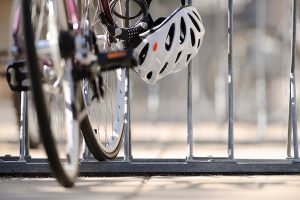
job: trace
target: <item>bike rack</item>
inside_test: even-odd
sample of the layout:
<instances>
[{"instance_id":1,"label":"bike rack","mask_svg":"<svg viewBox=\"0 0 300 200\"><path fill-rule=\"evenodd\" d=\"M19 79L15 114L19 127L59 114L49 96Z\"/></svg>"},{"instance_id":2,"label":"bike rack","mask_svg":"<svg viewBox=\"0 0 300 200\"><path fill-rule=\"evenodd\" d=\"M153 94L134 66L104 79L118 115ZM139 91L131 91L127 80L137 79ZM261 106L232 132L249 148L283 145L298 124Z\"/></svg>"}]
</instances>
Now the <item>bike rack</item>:
<instances>
[{"instance_id":1,"label":"bike rack","mask_svg":"<svg viewBox=\"0 0 300 200\"><path fill-rule=\"evenodd\" d=\"M234 174L238 175L245 174L300 174L300 164L298 148L298 134L297 130L295 73L296 11L297 0L291 0L292 4L292 25L291 48L290 92L289 99L289 119L287 141L287 159L235 159L234 152L234 140L233 85L233 48L232 44L233 40L233 0L228 0L228 111L228 126L227 157L195 157L193 154L193 126L192 103L192 66L189 65L188 70L187 111L188 109L187 124L187 148L186 159L136 159L132 156L131 141L130 110L129 71L127 70L127 78L126 82L127 86L126 99L125 131L124 144L124 158L118 157L116 160L99 162L91 158L87 148L85 148L83 158L80 164L80 169L81 175L88 176L141 176L164 175L190 175L213 174ZM20 158L14 157L0 157L0 176L8 175L11 176L47 176L51 175L51 171L46 159L38 159L30 158L29 154L26 130L26 116L22 114L20 134ZM23 113L26 112L26 94L22 94L22 107Z\"/></svg>"}]
</instances>

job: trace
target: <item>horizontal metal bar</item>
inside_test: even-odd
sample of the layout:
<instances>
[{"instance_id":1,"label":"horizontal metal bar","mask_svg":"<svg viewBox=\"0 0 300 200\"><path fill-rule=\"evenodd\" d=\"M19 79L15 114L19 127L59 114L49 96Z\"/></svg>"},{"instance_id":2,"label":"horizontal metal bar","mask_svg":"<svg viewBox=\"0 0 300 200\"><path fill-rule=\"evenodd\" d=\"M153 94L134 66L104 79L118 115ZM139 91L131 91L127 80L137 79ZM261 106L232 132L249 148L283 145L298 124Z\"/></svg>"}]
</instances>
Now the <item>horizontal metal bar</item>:
<instances>
[{"instance_id":1,"label":"horizontal metal bar","mask_svg":"<svg viewBox=\"0 0 300 200\"><path fill-rule=\"evenodd\" d=\"M186 162L186 159L132 159L131 162L124 162L121 157L114 161L108 161L100 162L93 160L81 162L80 167L80 173L84 176L148 176L161 175L165 176L172 175L246 175L271 174L279 175L288 174L300 174L300 162L296 162L293 160L286 159L280 160L271 159L267 160L247 159L238 159L234 160L226 158L214 158L209 157L205 158L196 158L191 162ZM21 177L41 176L46 177L52 176L51 171L46 159L32 159L27 162L9 161L4 161L0 162L0 176Z\"/></svg>"}]
</instances>

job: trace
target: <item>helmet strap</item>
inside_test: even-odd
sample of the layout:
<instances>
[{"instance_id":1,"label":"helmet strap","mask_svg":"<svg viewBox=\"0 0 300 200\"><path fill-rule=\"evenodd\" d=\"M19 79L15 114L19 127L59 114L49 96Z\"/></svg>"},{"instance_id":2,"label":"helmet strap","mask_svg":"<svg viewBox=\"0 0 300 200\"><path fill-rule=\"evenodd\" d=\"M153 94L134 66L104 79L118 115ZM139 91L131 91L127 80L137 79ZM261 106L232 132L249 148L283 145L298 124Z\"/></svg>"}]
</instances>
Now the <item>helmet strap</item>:
<instances>
[{"instance_id":1,"label":"helmet strap","mask_svg":"<svg viewBox=\"0 0 300 200\"><path fill-rule=\"evenodd\" d=\"M146 0L146 1L148 5L149 8L150 6L150 5L152 1L153 0Z\"/></svg>"}]
</instances>

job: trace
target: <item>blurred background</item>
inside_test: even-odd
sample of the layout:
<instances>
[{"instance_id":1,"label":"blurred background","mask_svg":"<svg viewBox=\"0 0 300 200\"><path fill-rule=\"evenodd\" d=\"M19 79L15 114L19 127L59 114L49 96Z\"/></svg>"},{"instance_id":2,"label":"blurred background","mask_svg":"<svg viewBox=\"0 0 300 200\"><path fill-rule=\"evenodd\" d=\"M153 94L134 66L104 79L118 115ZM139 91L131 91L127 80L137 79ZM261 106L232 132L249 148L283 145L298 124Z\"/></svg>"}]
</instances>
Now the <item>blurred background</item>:
<instances>
[{"instance_id":1,"label":"blurred background","mask_svg":"<svg viewBox=\"0 0 300 200\"><path fill-rule=\"evenodd\" d=\"M286 145L288 116L290 60L291 54L290 46L291 38L291 1L273 0L239 0L234 2L233 64L234 82L234 113L236 152L236 157L248 158L286 158ZM198 56L192 62L193 68L193 103L195 155L204 156L210 155L217 156L226 156L227 128L227 23L227 0L194 0L194 4L200 12L206 31L203 43ZM154 86L147 85L132 71L130 75L132 135L134 156L141 157L159 157L170 156L170 154L164 154L158 147L169 147L165 151L172 152L174 157L184 157L186 153L185 146L187 128L186 124L187 116L187 69L168 76L161 80ZM13 152L17 153L18 134L17 121L11 98L11 93L4 78L1 78L0 83L1 90L0 95L0 155ZM13 12L12 7L13 0L0 0L0 56L1 74L5 73L5 68L9 62L9 53L11 37L10 32L10 18ZM169 15L180 5L179 1L169 0L154 0L150 11L155 18ZM153 153L145 154L140 151L134 151L138 144L147 144L143 147ZM7 144L15 144L9 150ZM300 86L298 82L296 89L300 90ZM300 41L296 41L299 47Z\"/></svg>"}]
</instances>

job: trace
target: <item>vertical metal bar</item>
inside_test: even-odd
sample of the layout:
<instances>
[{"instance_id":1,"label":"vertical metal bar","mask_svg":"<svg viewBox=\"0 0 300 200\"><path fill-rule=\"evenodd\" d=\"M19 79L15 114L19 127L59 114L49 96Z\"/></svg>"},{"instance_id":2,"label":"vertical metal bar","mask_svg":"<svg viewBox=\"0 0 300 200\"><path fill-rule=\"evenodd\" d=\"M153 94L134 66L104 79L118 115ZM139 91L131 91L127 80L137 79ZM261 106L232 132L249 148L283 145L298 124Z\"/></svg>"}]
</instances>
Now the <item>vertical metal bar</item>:
<instances>
[{"instance_id":1,"label":"vertical metal bar","mask_svg":"<svg viewBox=\"0 0 300 200\"><path fill-rule=\"evenodd\" d=\"M234 159L234 142L233 117L233 71L232 67L233 63L232 61L233 49L232 43L233 33L233 0L228 0L228 155L230 159Z\"/></svg>"},{"instance_id":2,"label":"vertical metal bar","mask_svg":"<svg viewBox=\"0 0 300 200\"><path fill-rule=\"evenodd\" d=\"M289 86L289 111L288 126L287 151L287 157L290 158L292 157L292 152L291 154L292 148L292 137L293 126L292 103L292 77L293 79L292 73L294 69L293 62L293 48L296 48L294 47L293 46L294 35L294 6L292 1L292 33L291 38L291 64Z\"/></svg>"},{"instance_id":3,"label":"vertical metal bar","mask_svg":"<svg viewBox=\"0 0 300 200\"><path fill-rule=\"evenodd\" d=\"M30 155L30 142L29 138L28 123L28 118L29 120L28 115L28 94L29 93L25 92L25 106L26 104L25 113L25 121L24 119L25 126L25 130L24 128L25 132L25 159L32 157Z\"/></svg>"},{"instance_id":4,"label":"vertical metal bar","mask_svg":"<svg viewBox=\"0 0 300 200\"><path fill-rule=\"evenodd\" d=\"M290 153L289 151L291 147L291 137L293 134L294 159L299 159L298 140L297 126L296 99L296 87L295 82L296 84L295 69L295 61L296 45L296 41L297 11L296 13L297 7L297 0L292 0L292 29L291 50L291 63L290 84L290 89L289 110L289 115L288 142L288 157Z\"/></svg>"},{"instance_id":5,"label":"vertical metal bar","mask_svg":"<svg viewBox=\"0 0 300 200\"><path fill-rule=\"evenodd\" d=\"M125 89L125 107L126 107L125 111L124 132L125 130L124 147L124 161L129 162L132 158L132 150L131 135L131 131L130 112L130 86L129 73L129 69L126 69Z\"/></svg>"},{"instance_id":6,"label":"vertical metal bar","mask_svg":"<svg viewBox=\"0 0 300 200\"><path fill-rule=\"evenodd\" d=\"M20 144L20 156L19 161L25 162L27 160L25 159L29 157L29 145L28 126L28 121L27 116L28 118L27 105L28 105L27 92L22 91L21 94L21 103L20 122Z\"/></svg>"},{"instance_id":7,"label":"vertical metal bar","mask_svg":"<svg viewBox=\"0 0 300 200\"><path fill-rule=\"evenodd\" d=\"M188 67L188 84L187 103L187 160L193 160L193 122L192 103L192 64L190 63ZM192 5L192 0L188 0L188 4Z\"/></svg>"},{"instance_id":8,"label":"vertical metal bar","mask_svg":"<svg viewBox=\"0 0 300 200\"><path fill-rule=\"evenodd\" d=\"M190 63L188 67L188 86L187 103L187 107L188 111L187 118L187 150L188 148L187 155L187 160L193 160L193 122L192 103L192 64Z\"/></svg>"},{"instance_id":9,"label":"vertical metal bar","mask_svg":"<svg viewBox=\"0 0 300 200\"><path fill-rule=\"evenodd\" d=\"M126 106L125 115L125 122L124 127L125 134L124 143L124 161L129 163L132 158L131 139L131 131L130 112L130 82L129 77L130 79L129 70L130 69L126 69L125 88L125 108ZM126 0L125 3L125 16L127 17L130 15L129 10L130 6L129 5L129 0ZM129 20L126 20L125 23L125 27L129 27Z\"/></svg>"},{"instance_id":10,"label":"vertical metal bar","mask_svg":"<svg viewBox=\"0 0 300 200\"><path fill-rule=\"evenodd\" d=\"M288 127L287 145L287 158L291 158L292 156L292 129L292 118L291 103L291 79L290 82L290 87L289 102L289 112Z\"/></svg>"}]
</instances>

